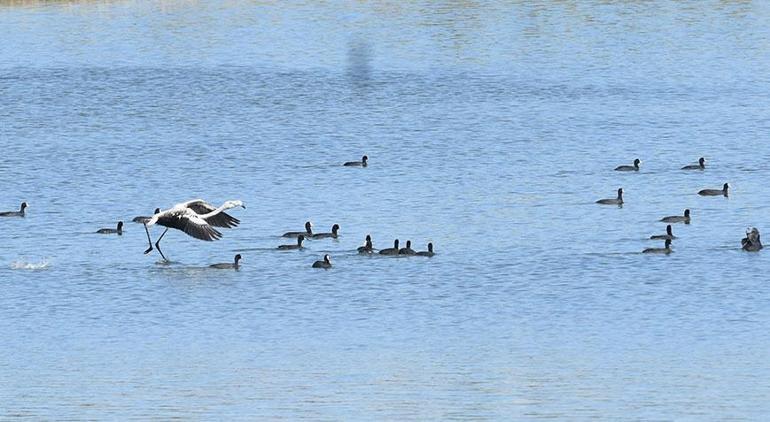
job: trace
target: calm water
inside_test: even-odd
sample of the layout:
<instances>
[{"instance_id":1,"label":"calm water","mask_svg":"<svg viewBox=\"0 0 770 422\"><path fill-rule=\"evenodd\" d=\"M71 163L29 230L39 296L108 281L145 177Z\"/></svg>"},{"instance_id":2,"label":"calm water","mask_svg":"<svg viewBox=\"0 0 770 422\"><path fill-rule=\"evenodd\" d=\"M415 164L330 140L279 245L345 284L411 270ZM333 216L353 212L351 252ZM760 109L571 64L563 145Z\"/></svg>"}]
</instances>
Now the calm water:
<instances>
[{"instance_id":1,"label":"calm water","mask_svg":"<svg viewBox=\"0 0 770 422\"><path fill-rule=\"evenodd\" d=\"M449 419L762 420L770 411L770 294L767 287L768 252L743 253L738 246L747 225L770 231L769 134L770 5L763 2L722 1L676 4L665 2L302 2L77 1L53 2L1 1L0 6L0 209L13 210L23 199L30 203L27 218L0 220L0 418L63 419ZM198 196L216 203L242 198L248 209L232 211L243 223L218 242L204 243L171 231L163 241L172 265L158 265L158 255L145 256L145 231L130 218ZM411 238L418 250L433 241L438 254L433 259L361 257L354 252L369 232L378 248ZM276 252L283 231L300 229L309 218L320 231L341 224L340 239L309 242L303 252ZM660 243L644 239L666 229L657 219L692 208L693 224L675 226L674 254L650 257L637 252ZM240 272L210 270L208 264L229 261L236 252L245 256ZM730 181L732 197L700 198L695 192ZM627 205L621 209L592 203L625 188ZM128 221L123 237L92 234L118 220ZM645 160L638 175L611 171L637 157ZM343 168L340 162L370 155L369 169ZM709 160L706 172L679 171L702 155ZM333 271L309 268L324 253L332 254Z\"/></svg>"}]
</instances>

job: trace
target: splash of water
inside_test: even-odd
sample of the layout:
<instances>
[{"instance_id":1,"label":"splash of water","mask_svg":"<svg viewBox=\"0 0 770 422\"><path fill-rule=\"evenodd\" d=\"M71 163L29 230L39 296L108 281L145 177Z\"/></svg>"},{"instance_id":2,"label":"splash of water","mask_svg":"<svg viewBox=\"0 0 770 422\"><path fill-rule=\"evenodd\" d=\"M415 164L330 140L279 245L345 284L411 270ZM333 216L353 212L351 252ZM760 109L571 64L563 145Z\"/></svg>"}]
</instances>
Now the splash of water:
<instances>
[{"instance_id":1,"label":"splash of water","mask_svg":"<svg viewBox=\"0 0 770 422\"><path fill-rule=\"evenodd\" d=\"M14 261L11 265L11 269L18 270L43 270L49 267L50 263L46 258L38 262Z\"/></svg>"}]
</instances>

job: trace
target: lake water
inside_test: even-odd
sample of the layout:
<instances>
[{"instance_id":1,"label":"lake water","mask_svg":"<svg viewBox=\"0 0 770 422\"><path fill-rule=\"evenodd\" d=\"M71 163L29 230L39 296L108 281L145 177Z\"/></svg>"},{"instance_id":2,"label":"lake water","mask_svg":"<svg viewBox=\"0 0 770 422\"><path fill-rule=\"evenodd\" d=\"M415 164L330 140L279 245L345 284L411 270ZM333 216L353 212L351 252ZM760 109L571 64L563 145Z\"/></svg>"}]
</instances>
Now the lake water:
<instances>
[{"instance_id":1,"label":"lake water","mask_svg":"<svg viewBox=\"0 0 770 422\"><path fill-rule=\"evenodd\" d=\"M0 209L14 211L22 200L30 204L27 217L0 220L0 419L86 419L539 420L763 420L770 412L770 305L768 252L741 252L740 240L749 225L770 232L770 132L770 3L745 1L671 2L263 2L234 0L217 2L171 1L0 1ZM198 196L213 203L241 198L248 207L230 212L243 222L217 242L200 242L174 230L162 242L172 264L161 265L157 254L145 255L146 233L130 219ZM380 249L410 238L419 251L431 240L438 254L432 258L362 257L354 252L368 233ZM304 251L277 252L283 231L301 230L307 219L323 232L338 222L340 239L309 241ZM662 244L645 239L666 230L659 218L680 213L692 208L692 225L675 225L674 253L668 256L641 255L640 250ZM236 252L245 256L240 272L208 269L208 264L230 261ZM594 200L613 197L620 186L626 191L624 208L595 205ZM731 197L698 197L697 190L718 187L730 181ZM94 235L94 231L126 220L124 236ZM640 173L612 172L612 168L642 158ZM702 156L708 160L705 172L678 170ZM332 271L310 268L325 253L332 255ZM371 158L367 169L340 166L365 154Z\"/></svg>"}]
</instances>

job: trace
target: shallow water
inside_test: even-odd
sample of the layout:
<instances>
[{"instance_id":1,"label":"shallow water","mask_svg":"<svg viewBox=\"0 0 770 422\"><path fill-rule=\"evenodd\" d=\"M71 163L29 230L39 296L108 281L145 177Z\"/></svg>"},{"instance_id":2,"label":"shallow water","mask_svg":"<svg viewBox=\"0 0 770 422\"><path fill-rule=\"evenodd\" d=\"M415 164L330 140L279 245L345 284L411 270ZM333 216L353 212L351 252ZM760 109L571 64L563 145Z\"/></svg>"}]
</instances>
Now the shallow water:
<instances>
[{"instance_id":1,"label":"shallow water","mask_svg":"<svg viewBox=\"0 0 770 422\"><path fill-rule=\"evenodd\" d=\"M768 173L768 5L761 3L494 2L275 4L258 2L0 1L0 143L0 207L11 211L24 199L30 204L26 219L0 219L0 333L0 416L40 419L454 419L761 420L768 412L770 298L762 274L770 268L766 255L741 252L740 240L747 225L770 231ZM248 207L231 211L243 223L218 242L201 242L172 231L162 241L172 264L160 265L156 254L145 256L145 231L131 219L197 196L215 203L241 198ZM419 251L431 240L438 254L432 258L360 257L354 252L368 233L380 249L410 238ZM304 251L277 252L283 231L300 230L308 218L323 232L339 222L340 239L308 241ZM649 257L638 252L660 244L645 239L666 230L659 218L692 209L693 223L675 226L674 254ZM618 186L627 191L624 208L594 205L596 199L613 197ZM212 270L208 264L230 261L236 252L245 256L241 271ZM733 188L730 198L696 196L701 188L717 188L727 180ZM611 171L637 157L644 161L638 174ZM93 234L126 220L126 233L119 237ZM706 172L679 171L702 155L708 159ZM335 266L328 272L309 267L328 252ZM371 158L367 169L341 167L365 153Z\"/></svg>"}]
</instances>

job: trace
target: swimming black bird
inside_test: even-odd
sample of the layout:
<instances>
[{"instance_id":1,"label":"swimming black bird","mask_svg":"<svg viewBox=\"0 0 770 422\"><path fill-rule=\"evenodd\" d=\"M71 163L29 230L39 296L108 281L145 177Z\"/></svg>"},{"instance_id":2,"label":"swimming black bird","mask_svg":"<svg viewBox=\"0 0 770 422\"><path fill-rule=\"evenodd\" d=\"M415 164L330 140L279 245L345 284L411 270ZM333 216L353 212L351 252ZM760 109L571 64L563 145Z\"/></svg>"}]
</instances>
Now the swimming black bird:
<instances>
[{"instance_id":1,"label":"swimming black bird","mask_svg":"<svg viewBox=\"0 0 770 422\"><path fill-rule=\"evenodd\" d=\"M346 162L342 165L344 166L354 166L367 167L368 165L368 156L364 155L361 160L362 161L355 161Z\"/></svg>"},{"instance_id":2,"label":"swimming black bird","mask_svg":"<svg viewBox=\"0 0 770 422\"><path fill-rule=\"evenodd\" d=\"M299 235L297 238L297 243L295 244L282 245L278 246L279 251L280 250L288 250L303 249L303 248L302 244L305 239L304 235Z\"/></svg>"},{"instance_id":3,"label":"swimming black bird","mask_svg":"<svg viewBox=\"0 0 770 422\"><path fill-rule=\"evenodd\" d=\"M704 189L698 192L699 195L704 196L723 196L728 197L728 194L729 184L725 182L722 189Z\"/></svg>"},{"instance_id":4,"label":"swimming black bird","mask_svg":"<svg viewBox=\"0 0 770 422\"><path fill-rule=\"evenodd\" d=\"M598 204L611 205L615 205L622 206L624 202L623 199L623 189L619 188L617 192L617 198L613 199L602 199L595 202Z\"/></svg>"},{"instance_id":5,"label":"swimming black bird","mask_svg":"<svg viewBox=\"0 0 770 422\"><path fill-rule=\"evenodd\" d=\"M405 248L402 248L398 250L399 255L414 255L417 253L411 247L411 240L407 240Z\"/></svg>"},{"instance_id":6,"label":"swimming black bird","mask_svg":"<svg viewBox=\"0 0 770 422\"><path fill-rule=\"evenodd\" d=\"M434 255L433 246L432 242L427 244L428 249L427 251L423 251L417 252L417 255L420 256L432 257Z\"/></svg>"},{"instance_id":7,"label":"swimming black bird","mask_svg":"<svg viewBox=\"0 0 770 422\"><path fill-rule=\"evenodd\" d=\"M681 168L683 170L704 170L705 168L705 163L706 161L704 157L700 157L698 161L698 164L687 165Z\"/></svg>"},{"instance_id":8,"label":"swimming black bird","mask_svg":"<svg viewBox=\"0 0 770 422\"><path fill-rule=\"evenodd\" d=\"M395 238L394 243L394 247L392 248L388 248L380 250L379 254L384 255L398 255L399 253L399 240Z\"/></svg>"},{"instance_id":9,"label":"swimming black bird","mask_svg":"<svg viewBox=\"0 0 770 422\"><path fill-rule=\"evenodd\" d=\"M168 261L158 245L170 227L174 228L200 240L211 241L221 239L222 233L212 227L230 228L237 225L239 221L223 212L232 208L239 207L246 208L241 200L227 201L217 209L201 200L194 200L178 204L168 210L162 211L154 215L144 223L149 244L148 249L143 253L147 254L153 250L152 243L148 228L156 224L166 227L166 229L156 241L155 246L163 259ZM211 211L201 214L196 211L202 211L212 209Z\"/></svg>"},{"instance_id":10,"label":"swimming black bird","mask_svg":"<svg viewBox=\"0 0 770 422\"><path fill-rule=\"evenodd\" d=\"M685 208L683 216L669 216L665 217L660 220L661 222L674 223L680 223L690 224L690 210Z\"/></svg>"},{"instance_id":11,"label":"swimming black bird","mask_svg":"<svg viewBox=\"0 0 770 422\"><path fill-rule=\"evenodd\" d=\"M741 240L742 249L746 251L757 251L762 250L763 246L761 243L759 230L755 228L749 228L746 233L746 237Z\"/></svg>"},{"instance_id":12,"label":"swimming black bird","mask_svg":"<svg viewBox=\"0 0 770 422\"><path fill-rule=\"evenodd\" d=\"M671 247L671 239L666 239L665 242L665 247L663 248L650 248L644 249L642 253L661 254L670 254L672 251L670 245Z\"/></svg>"},{"instance_id":13,"label":"swimming black bird","mask_svg":"<svg viewBox=\"0 0 770 422\"><path fill-rule=\"evenodd\" d=\"M219 263L210 265L210 268L223 269L239 269L240 265L239 261L243 258L240 256L242 255L238 254L234 256L234 262L232 263Z\"/></svg>"},{"instance_id":14,"label":"swimming black bird","mask_svg":"<svg viewBox=\"0 0 770 422\"><path fill-rule=\"evenodd\" d=\"M370 235L367 235L365 241L365 245L358 247L357 250L359 254L370 254L374 252L374 250L372 240Z\"/></svg>"},{"instance_id":15,"label":"swimming black bird","mask_svg":"<svg viewBox=\"0 0 770 422\"><path fill-rule=\"evenodd\" d=\"M328 254L324 255L323 260L315 261L312 266L314 268L321 268L328 269L332 267L330 257Z\"/></svg>"},{"instance_id":16,"label":"swimming black bird","mask_svg":"<svg viewBox=\"0 0 770 422\"><path fill-rule=\"evenodd\" d=\"M616 171L639 171L639 167L642 161L638 158L634 160L633 165L623 165L619 166L614 169Z\"/></svg>"},{"instance_id":17,"label":"swimming black bird","mask_svg":"<svg viewBox=\"0 0 770 422\"><path fill-rule=\"evenodd\" d=\"M25 217L25 211L28 206L26 202L22 202L20 206L20 210L18 211L12 211L0 212L0 217Z\"/></svg>"},{"instance_id":18,"label":"swimming black bird","mask_svg":"<svg viewBox=\"0 0 770 422\"><path fill-rule=\"evenodd\" d=\"M137 216L131 220L135 223L139 223L143 224L150 220L152 218L148 216ZM160 208L156 208L154 212L154 214L158 214L160 212Z\"/></svg>"},{"instance_id":19,"label":"swimming black bird","mask_svg":"<svg viewBox=\"0 0 770 422\"><path fill-rule=\"evenodd\" d=\"M307 238L312 237L313 233L312 232L312 224L309 220L305 224L305 231L303 232L287 232L282 235L282 237L298 237L299 235L303 235Z\"/></svg>"},{"instance_id":20,"label":"swimming black bird","mask_svg":"<svg viewBox=\"0 0 770 422\"><path fill-rule=\"evenodd\" d=\"M319 239L331 237L332 238L337 238L338 236L339 225L338 224L334 224L331 229L331 233L317 233L312 235L313 240L314 239Z\"/></svg>"},{"instance_id":21,"label":"swimming black bird","mask_svg":"<svg viewBox=\"0 0 770 422\"><path fill-rule=\"evenodd\" d=\"M668 232L664 235L654 235L650 237L650 239L655 240L665 240L669 239L673 240L677 237L673 235L672 231L672 227L669 223L667 226L666 232Z\"/></svg>"},{"instance_id":22,"label":"swimming black bird","mask_svg":"<svg viewBox=\"0 0 770 422\"><path fill-rule=\"evenodd\" d=\"M117 227L116 229L106 228L99 229L96 233L101 234L115 234L122 235L123 233L123 223L124 222L120 221L117 223Z\"/></svg>"}]
</instances>

